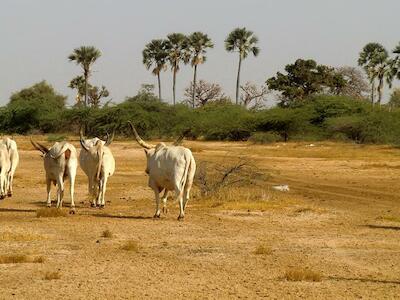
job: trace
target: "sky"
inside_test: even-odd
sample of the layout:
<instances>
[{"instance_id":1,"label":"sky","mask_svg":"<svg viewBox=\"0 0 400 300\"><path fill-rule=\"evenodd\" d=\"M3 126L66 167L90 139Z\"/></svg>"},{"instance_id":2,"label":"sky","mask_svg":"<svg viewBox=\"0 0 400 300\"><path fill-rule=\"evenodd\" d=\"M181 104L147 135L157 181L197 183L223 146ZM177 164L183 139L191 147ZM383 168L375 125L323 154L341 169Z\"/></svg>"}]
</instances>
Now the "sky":
<instances>
[{"instance_id":1,"label":"sky","mask_svg":"<svg viewBox=\"0 0 400 300\"><path fill-rule=\"evenodd\" d=\"M179 32L187 34L196 31L207 33L216 46L208 52L206 63L198 68L198 79L220 84L227 95L234 98L238 57L236 53L227 53L224 49L224 40L229 32L236 27L245 27L255 33L259 39L260 54L256 58L249 56L242 64L241 83L248 81L261 84L298 58L311 58L322 64L334 66L357 66L358 53L367 42L379 42L391 51L400 41L399 0L233 0L149 0L145 1L123 0L0 0L0 105L7 104L12 93L42 80L48 81L59 92L68 96L68 104L74 104L75 92L67 87L70 80L81 73L81 69L66 59L73 49L82 45L92 45L101 50L102 55L94 66L91 82L96 85L105 85L109 90L112 101L117 103L136 94L142 83L157 84L156 78L142 65L142 51L146 43L155 38L164 38L168 33ZM182 98L184 88L188 86L192 78L191 66L183 66L177 77L177 98ZM169 69L161 75L163 95L166 101L172 102L172 76ZM389 92L387 88L384 96L388 98Z\"/></svg>"}]
</instances>

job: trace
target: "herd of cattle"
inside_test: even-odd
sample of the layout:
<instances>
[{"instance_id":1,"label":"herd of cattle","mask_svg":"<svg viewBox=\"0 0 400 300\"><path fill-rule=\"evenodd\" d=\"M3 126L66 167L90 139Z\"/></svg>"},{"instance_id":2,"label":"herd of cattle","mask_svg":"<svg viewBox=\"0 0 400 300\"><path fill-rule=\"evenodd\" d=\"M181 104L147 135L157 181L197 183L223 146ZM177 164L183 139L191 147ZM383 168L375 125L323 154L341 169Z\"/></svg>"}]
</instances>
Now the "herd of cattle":
<instances>
[{"instance_id":1,"label":"herd of cattle","mask_svg":"<svg viewBox=\"0 0 400 300\"><path fill-rule=\"evenodd\" d=\"M143 147L147 158L146 172L149 177L148 185L152 188L155 194L156 209L154 217L159 218L161 213L160 206L160 193L164 193L162 197L165 212L168 192L174 192L179 203L180 211L178 219L183 219L185 209L193 182L196 168L196 164L191 151L183 146L160 143L156 145L149 144L142 140L133 125L129 122L134 136L139 145ZM79 164L88 178L88 190L93 200L92 207L105 208L105 196L108 178L113 175L115 168L115 160L109 147L114 137L108 135L105 141L98 138L85 139L80 131L80 143L82 148L79 155ZM74 192L75 179L78 165L78 156L76 148L68 142L56 142L50 149L31 138L32 146L41 152L44 162L47 190L47 207L51 206L50 192L52 183L57 186L57 209L62 207L64 191L64 183L65 179L70 179L70 192L71 204L70 213L75 213ZM19 157L16 142L9 138L5 138L0 143L0 199L4 199L6 195L12 197L13 176L19 161Z\"/></svg>"}]
</instances>

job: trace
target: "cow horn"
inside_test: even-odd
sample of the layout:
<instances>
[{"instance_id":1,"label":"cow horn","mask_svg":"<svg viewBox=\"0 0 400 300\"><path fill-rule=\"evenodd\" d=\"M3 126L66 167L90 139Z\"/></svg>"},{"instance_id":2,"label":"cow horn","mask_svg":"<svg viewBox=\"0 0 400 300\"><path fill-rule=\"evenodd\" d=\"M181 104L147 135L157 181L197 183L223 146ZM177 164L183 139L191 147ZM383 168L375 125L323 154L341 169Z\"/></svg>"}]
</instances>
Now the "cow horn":
<instances>
[{"instance_id":1,"label":"cow horn","mask_svg":"<svg viewBox=\"0 0 400 300\"><path fill-rule=\"evenodd\" d=\"M81 147L85 149L87 151L89 151L89 148L87 146L83 136L83 129L81 126L80 131L80 141Z\"/></svg>"},{"instance_id":2,"label":"cow horn","mask_svg":"<svg viewBox=\"0 0 400 300\"><path fill-rule=\"evenodd\" d=\"M182 141L185 137L187 134L191 132L191 129L186 129L173 144L174 146L178 146L181 145Z\"/></svg>"},{"instance_id":3,"label":"cow horn","mask_svg":"<svg viewBox=\"0 0 400 300\"><path fill-rule=\"evenodd\" d=\"M112 142L114 138L115 132L115 131L114 129L110 138L110 136L108 132L107 133L107 139L105 145L105 146L109 146Z\"/></svg>"},{"instance_id":4,"label":"cow horn","mask_svg":"<svg viewBox=\"0 0 400 300\"><path fill-rule=\"evenodd\" d=\"M35 147L34 148L38 150L44 154L48 153L49 151L49 149L43 145L37 142L33 141L32 137L30 137L31 144Z\"/></svg>"},{"instance_id":5,"label":"cow horn","mask_svg":"<svg viewBox=\"0 0 400 300\"><path fill-rule=\"evenodd\" d=\"M136 140L141 147L148 149L155 148L155 146L150 144L148 144L144 141L141 138L138 134L135 128L131 122L129 120L128 122L131 128Z\"/></svg>"}]
</instances>

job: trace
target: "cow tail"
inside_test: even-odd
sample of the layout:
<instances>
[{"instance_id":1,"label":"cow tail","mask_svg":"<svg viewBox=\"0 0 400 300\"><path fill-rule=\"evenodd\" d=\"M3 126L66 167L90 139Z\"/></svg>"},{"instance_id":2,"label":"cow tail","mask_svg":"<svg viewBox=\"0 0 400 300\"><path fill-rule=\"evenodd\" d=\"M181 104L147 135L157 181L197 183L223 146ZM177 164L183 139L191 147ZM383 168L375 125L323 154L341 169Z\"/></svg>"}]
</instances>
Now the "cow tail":
<instances>
[{"instance_id":1,"label":"cow tail","mask_svg":"<svg viewBox=\"0 0 400 300\"><path fill-rule=\"evenodd\" d=\"M189 169L190 167L191 161L189 156L189 160L187 156L185 156L185 167L183 176L181 180L180 187L182 192L186 183L187 178Z\"/></svg>"},{"instance_id":2,"label":"cow tail","mask_svg":"<svg viewBox=\"0 0 400 300\"><path fill-rule=\"evenodd\" d=\"M97 172L96 176L97 180L100 180L101 167L103 162L103 144L100 142L98 142L97 148L98 146L97 152L99 159L98 161Z\"/></svg>"}]
</instances>

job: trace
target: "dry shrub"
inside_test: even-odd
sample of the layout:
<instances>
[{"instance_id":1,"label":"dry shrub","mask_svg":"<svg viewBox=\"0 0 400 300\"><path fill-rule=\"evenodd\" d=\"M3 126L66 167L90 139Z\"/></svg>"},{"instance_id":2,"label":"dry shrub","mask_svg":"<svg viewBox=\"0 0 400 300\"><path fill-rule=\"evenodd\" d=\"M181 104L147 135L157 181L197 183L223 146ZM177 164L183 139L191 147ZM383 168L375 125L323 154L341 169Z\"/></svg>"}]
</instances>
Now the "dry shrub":
<instances>
[{"instance_id":1,"label":"dry shrub","mask_svg":"<svg viewBox=\"0 0 400 300\"><path fill-rule=\"evenodd\" d=\"M122 250L138 253L139 251L139 246L137 241L126 241L128 242L124 242L126 243L119 248Z\"/></svg>"},{"instance_id":2,"label":"dry shrub","mask_svg":"<svg viewBox=\"0 0 400 300\"><path fill-rule=\"evenodd\" d=\"M229 188L236 187L253 187L261 186L265 181L267 176L247 159L245 158L240 158L235 161L219 164L219 163L203 161L199 163L196 174L195 180L195 184L199 189L202 197L206 197L211 196L217 193L222 189L229 187Z\"/></svg>"},{"instance_id":3,"label":"dry shrub","mask_svg":"<svg viewBox=\"0 0 400 300\"><path fill-rule=\"evenodd\" d=\"M108 229L103 231L101 236L105 238L112 238L113 236L112 232Z\"/></svg>"},{"instance_id":4,"label":"dry shrub","mask_svg":"<svg viewBox=\"0 0 400 300\"><path fill-rule=\"evenodd\" d=\"M35 234L27 233L6 232L1 232L0 235L0 241L30 241L39 240L43 239L43 236Z\"/></svg>"},{"instance_id":5,"label":"dry shrub","mask_svg":"<svg viewBox=\"0 0 400 300\"><path fill-rule=\"evenodd\" d=\"M37 214L36 214L38 218L44 217L45 218L52 217L50 218L59 217L65 217L67 216L67 212L61 209L60 209L53 207L51 208L44 208L37 210Z\"/></svg>"},{"instance_id":6,"label":"dry shrub","mask_svg":"<svg viewBox=\"0 0 400 300\"><path fill-rule=\"evenodd\" d=\"M319 282L323 279L320 273L313 271L312 270L299 267L295 268L292 268L286 271L284 277L286 280L291 281L302 281Z\"/></svg>"},{"instance_id":7,"label":"dry shrub","mask_svg":"<svg viewBox=\"0 0 400 300\"><path fill-rule=\"evenodd\" d=\"M57 280L61 278L61 276L60 272L56 271L48 271L50 272L46 272L44 278L46 280Z\"/></svg>"},{"instance_id":8,"label":"dry shrub","mask_svg":"<svg viewBox=\"0 0 400 300\"><path fill-rule=\"evenodd\" d=\"M271 255L272 253L272 249L268 246L264 244L261 244L257 246L255 250L254 254L259 255Z\"/></svg>"},{"instance_id":9,"label":"dry shrub","mask_svg":"<svg viewBox=\"0 0 400 300\"><path fill-rule=\"evenodd\" d=\"M1 255L0 258L0 264L7 264L26 263L42 263L44 262L44 258L42 256L36 257L31 257L24 254L12 254L10 255Z\"/></svg>"}]
</instances>

